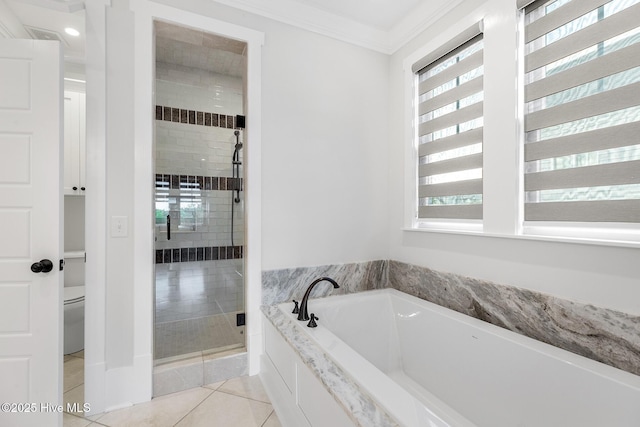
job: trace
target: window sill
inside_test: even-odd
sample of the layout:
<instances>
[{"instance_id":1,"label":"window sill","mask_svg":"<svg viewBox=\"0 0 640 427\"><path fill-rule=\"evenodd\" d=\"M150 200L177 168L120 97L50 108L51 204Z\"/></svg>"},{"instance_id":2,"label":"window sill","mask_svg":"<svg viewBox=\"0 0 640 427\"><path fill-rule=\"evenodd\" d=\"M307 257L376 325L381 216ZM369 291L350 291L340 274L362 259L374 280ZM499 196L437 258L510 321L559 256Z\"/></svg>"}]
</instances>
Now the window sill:
<instances>
[{"instance_id":1,"label":"window sill","mask_svg":"<svg viewBox=\"0 0 640 427\"><path fill-rule=\"evenodd\" d=\"M610 247L635 248L640 248L640 240L619 240L599 237L597 238L592 237L584 238L578 237L556 236L549 234L542 234L542 230L536 230L536 234L514 234L514 235L494 233L487 233L480 230L474 230L435 228L421 228L417 227L413 228L406 227L401 230L405 232L430 233L455 235L470 236L476 236L502 239L538 241L566 244L571 244L588 245Z\"/></svg>"}]
</instances>

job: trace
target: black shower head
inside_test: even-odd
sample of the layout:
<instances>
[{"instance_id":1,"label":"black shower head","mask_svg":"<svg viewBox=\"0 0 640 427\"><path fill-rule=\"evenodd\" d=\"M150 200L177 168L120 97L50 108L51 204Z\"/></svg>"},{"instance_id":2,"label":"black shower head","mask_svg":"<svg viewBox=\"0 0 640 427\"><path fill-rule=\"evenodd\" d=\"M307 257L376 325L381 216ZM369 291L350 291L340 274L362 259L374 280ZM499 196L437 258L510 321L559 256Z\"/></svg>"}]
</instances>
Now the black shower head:
<instances>
[{"instance_id":1,"label":"black shower head","mask_svg":"<svg viewBox=\"0 0 640 427\"><path fill-rule=\"evenodd\" d=\"M235 138L236 136L235 152L243 148L243 144L241 143L239 138L240 132L239 130L235 130L234 132Z\"/></svg>"}]
</instances>

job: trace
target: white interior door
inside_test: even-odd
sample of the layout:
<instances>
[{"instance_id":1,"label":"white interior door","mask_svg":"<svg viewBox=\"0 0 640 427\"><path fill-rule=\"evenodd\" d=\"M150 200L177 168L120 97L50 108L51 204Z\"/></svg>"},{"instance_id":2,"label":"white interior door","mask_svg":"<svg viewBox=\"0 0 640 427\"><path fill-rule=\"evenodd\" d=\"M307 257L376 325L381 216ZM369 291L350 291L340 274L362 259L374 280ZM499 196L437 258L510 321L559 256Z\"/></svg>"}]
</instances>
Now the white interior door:
<instances>
[{"instance_id":1,"label":"white interior door","mask_svg":"<svg viewBox=\"0 0 640 427\"><path fill-rule=\"evenodd\" d=\"M61 51L58 42L27 40L0 39L0 402L3 406L0 415L0 426L62 426L62 308L63 276L58 267L63 254L62 180L61 176L62 154L62 90Z\"/></svg>"}]
</instances>

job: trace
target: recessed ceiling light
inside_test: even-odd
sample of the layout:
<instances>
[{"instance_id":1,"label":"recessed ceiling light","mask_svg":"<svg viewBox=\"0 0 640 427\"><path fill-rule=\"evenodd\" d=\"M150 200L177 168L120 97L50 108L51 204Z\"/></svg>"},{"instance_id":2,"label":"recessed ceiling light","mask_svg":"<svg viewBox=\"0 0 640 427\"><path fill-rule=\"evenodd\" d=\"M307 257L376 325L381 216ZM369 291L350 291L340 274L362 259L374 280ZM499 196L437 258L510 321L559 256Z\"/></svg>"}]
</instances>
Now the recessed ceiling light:
<instances>
[{"instance_id":1,"label":"recessed ceiling light","mask_svg":"<svg viewBox=\"0 0 640 427\"><path fill-rule=\"evenodd\" d=\"M76 37L80 35L80 32L77 30L71 27L66 27L65 30L66 34Z\"/></svg>"}]
</instances>

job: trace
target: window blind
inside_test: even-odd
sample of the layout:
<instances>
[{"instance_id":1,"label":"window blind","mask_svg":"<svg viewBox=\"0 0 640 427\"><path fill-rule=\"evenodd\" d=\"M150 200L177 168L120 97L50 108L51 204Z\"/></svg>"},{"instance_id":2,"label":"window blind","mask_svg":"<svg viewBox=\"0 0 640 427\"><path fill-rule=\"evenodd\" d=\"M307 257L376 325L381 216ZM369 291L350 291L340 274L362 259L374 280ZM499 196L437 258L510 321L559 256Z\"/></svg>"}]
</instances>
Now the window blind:
<instances>
[{"instance_id":1,"label":"window blind","mask_svg":"<svg viewBox=\"0 0 640 427\"><path fill-rule=\"evenodd\" d=\"M417 75L417 88L418 186L418 218L482 219L482 151L483 129L483 39L480 22L429 56L415 64L413 70Z\"/></svg>"},{"instance_id":2,"label":"window blind","mask_svg":"<svg viewBox=\"0 0 640 427\"><path fill-rule=\"evenodd\" d=\"M525 221L640 222L640 0L570 0L542 1L538 0L525 8Z\"/></svg>"}]
</instances>

